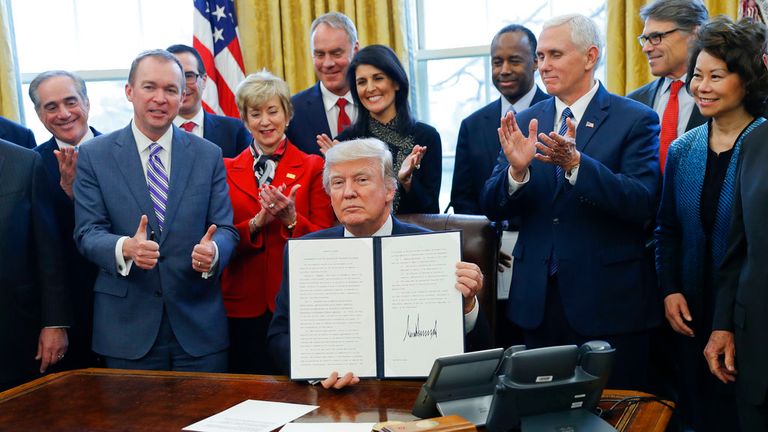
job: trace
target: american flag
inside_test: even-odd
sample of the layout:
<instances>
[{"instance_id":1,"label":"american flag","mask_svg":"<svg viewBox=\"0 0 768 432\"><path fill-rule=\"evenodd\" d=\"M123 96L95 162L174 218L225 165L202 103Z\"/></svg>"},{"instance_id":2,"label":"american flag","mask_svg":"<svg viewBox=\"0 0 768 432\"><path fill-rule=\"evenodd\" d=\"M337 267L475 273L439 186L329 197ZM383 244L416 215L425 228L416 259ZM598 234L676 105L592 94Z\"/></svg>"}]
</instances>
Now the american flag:
<instances>
[{"instance_id":1,"label":"american flag","mask_svg":"<svg viewBox=\"0 0 768 432\"><path fill-rule=\"evenodd\" d=\"M195 9L193 30L194 34L193 45L202 57L208 77L205 89L203 93L203 106L207 111L221 115L240 117L234 95L235 88L244 78L244 65L241 52L234 4L232 0L194 0Z\"/></svg>"}]
</instances>

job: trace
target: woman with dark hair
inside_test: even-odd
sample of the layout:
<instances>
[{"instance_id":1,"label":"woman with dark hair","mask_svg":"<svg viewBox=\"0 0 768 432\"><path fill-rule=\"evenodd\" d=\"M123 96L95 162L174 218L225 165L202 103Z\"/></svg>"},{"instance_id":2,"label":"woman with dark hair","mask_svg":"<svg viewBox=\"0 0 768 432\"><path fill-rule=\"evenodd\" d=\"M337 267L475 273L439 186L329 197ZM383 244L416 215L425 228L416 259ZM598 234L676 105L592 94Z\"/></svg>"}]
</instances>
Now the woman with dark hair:
<instances>
[{"instance_id":1,"label":"woman with dark hair","mask_svg":"<svg viewBox=\"0 0 768 432\"><path fill-rule=\"evenodd\" d=\"M706 361L702 356L712 325L716 295L715 275L726 251L728 230L733 202L737 163L742 142L751 131L766 120L762 116L768 88L768 76L759 56L765 37L764 25L745 21L735 23L724 17L718 17L701 27L690 57L686 84L702 114L709 119L707 123L691 130L671 143L667 159L661 202L657 218L656 239L656 264L659 282L663 293L666 318L679 337L676 346L681 379L679 404L685 423L698 431L738 430L734 392L710 375Z\"/></svg>"},{"instance_id":2,"label":"woman with dark hair","mask_svg":"<svg viewBox=\"0 0 768 432\"><path fill-rule=\"evenodd\" d=\"M440 135L432 126L413 120L408 104L409 82L403 66L391 48L381 45L370 45L360 50L349 65L347 79L353 89L352 96L359 109L356 121L336 137L338 141L364 137L375 137L386 143L393 155L397 173L398 187L393 206L394 214L417 213L439 213L439 194L442 170L442 153ZM335 143L325 135L320 135L317 140L323 152Z\"/></svg>"}]
</instances>

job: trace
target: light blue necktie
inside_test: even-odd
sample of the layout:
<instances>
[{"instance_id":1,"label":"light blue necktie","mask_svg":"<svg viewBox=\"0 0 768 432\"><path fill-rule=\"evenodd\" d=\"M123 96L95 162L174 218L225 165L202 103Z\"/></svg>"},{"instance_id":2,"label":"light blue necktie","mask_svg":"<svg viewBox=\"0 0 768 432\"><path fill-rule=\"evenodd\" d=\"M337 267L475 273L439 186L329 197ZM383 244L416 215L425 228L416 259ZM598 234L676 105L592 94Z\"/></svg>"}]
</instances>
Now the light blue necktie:
<instances>
[{"instance_id":1,"label":"light blue necktie","mask_svg":"<svg viewBox=\"0 0 768 432\"><path fill-rule=\"evenodd\" d=\"M169 181L167 172L159 156L160 152L163 148L156 143L152 143L149 147L150 151L149 159L147 165L147 182L150 195L158 222L160 232L164 227L164 221L169 189Z\"/></svg>"}]
</instances>

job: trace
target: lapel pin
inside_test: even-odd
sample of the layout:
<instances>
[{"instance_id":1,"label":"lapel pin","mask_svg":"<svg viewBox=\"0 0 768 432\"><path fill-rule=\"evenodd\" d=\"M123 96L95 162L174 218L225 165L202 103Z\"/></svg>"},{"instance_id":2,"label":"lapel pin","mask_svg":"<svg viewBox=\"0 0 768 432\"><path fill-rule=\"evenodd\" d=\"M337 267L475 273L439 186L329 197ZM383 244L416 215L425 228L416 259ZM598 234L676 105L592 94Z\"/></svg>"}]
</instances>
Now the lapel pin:
<instances>
[{"instance_id":1,"label":"lapel pin","mask_svg":"<svg viewBox=\"0 0 768 432\"><path fill-rule=\"evenodd\" d=\"M594 123L593 123L589 121L587 121L585 126L588 128L594 128Z\"/></svg>"},{"instance_id":2,"label":"lapel pin","mask_svg":"<svg viewBox=\"0 0 768 432\"><path fill-rule=\"evenodd\" d=\"M287 173L286 176L288 179L295 179L296 177L296 175L292 173Z\"/></svg>"}]
</instances>

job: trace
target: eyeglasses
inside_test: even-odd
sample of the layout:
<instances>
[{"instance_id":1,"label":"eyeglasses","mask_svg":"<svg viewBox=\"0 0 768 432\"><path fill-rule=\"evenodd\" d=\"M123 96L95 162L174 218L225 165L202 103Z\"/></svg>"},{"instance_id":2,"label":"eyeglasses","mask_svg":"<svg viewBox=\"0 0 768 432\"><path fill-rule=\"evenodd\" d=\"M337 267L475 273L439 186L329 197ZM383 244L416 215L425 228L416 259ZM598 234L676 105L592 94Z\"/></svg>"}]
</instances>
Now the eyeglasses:
<instances>
[{"instance_id":1,"label":"eyeglasses","mask_svg":"<svg viewBox=\"0 0 768 432\"><path fill-rule=\"evenodd\" d=\"M184 74L186 82L191 84L196 82L196 80L202 75L197 73L189 71L191 72L185 72Z\"/></svg>"},{"instance_id":2,"label":"eyeglasses","mask_svg":"<svg viewBox=\"0 0 768 432\"><path fill-rule=\"evenodd\" d=\"M650 42L654 46L659 45L664 37L668 35L677 31L683 30L679 28L675 28L665 32L654 32L647 35L641 35L636 38L641 46L644 46L646 42Z\"/></svg>"}]
</instances>

